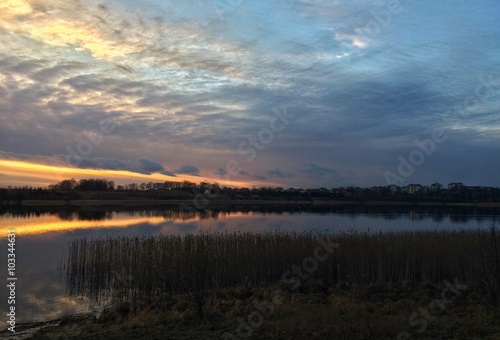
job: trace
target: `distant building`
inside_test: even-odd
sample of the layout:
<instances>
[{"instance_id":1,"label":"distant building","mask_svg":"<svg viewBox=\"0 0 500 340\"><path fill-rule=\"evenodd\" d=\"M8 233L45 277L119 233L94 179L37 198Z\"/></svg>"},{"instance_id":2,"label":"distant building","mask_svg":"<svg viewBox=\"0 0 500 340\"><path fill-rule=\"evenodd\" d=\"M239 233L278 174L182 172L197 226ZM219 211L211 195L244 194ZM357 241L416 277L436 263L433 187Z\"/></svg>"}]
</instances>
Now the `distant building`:
<instances>
[{"instance_id":1,"label":"distant building","mask_svg":"<svg viewBox=\"0 0 500 340\"><path fill-rule=\"evenodd\" d=\"M448 186L448 190L456 189L464 187L464 184L459 182L457 183L449 183Z\"/></svg>"},{"instance_id":2,"label":"distant building","mask_svg":"<svg viewBox=\"0 0 500 340\"><path fill-rule=\"evenodd\" d=\"M407 186L407 190L409 194L412 194L417 192L421 190L422 189L422 185L418 184L410 184Z\"/></svg>"},{"instance_id":3,"label":"distant building","mask_svg":"<svg viewBox=\"0 0 500 340\"><path fill-rule=\"evenodd\" d=\"M435 182L437 183L433 183L430 188L431 191L434 192L438 191L443 189L443 185L439 183Z\"/></svg>"}]
</instances>

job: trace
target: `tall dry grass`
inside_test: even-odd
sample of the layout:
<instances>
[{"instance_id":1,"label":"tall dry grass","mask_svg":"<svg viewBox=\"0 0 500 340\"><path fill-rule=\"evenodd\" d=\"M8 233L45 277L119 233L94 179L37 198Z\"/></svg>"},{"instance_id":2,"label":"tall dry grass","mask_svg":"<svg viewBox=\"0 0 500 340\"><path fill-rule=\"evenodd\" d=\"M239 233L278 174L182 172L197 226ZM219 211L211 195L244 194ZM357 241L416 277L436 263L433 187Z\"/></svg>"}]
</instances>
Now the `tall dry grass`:
<instances>
[{"instance_id":1,"label":"tall dry grass","mask_svg":"<svg viewBox=\"0 0 500 340\"><path fill-rule=\"evenodd\" d=\"M71 242L66 266L67 287L71 295L84 295L95 301L112 297L122 299L153 298L168 293L193 293L199 304L203 304L204 292L242 285L256 285L281 281L284 273L296 265L301 267L304 259L314 257L315 249L322 243L336 243L340 245L326 260L318 263L317 270L307 274L311 279L320 280L327 286L335 286L340 282L351 284L363 284L382 283L386 284L419 283L439 284L446 280L458 280L462 282L478 282L482 271L497 270L488 277L498 278L498 256L491 259L493 263L481 267L481 256L484 252L484 241L491 238L491 230L475 231L445 231L439 232L417 231L372 234L353 232L342 232L334 234L297 233L291 232L237 233L205 233L185 235L137 237L120 237L100 239L78 239Z\"/></svg>"}]
</instances>

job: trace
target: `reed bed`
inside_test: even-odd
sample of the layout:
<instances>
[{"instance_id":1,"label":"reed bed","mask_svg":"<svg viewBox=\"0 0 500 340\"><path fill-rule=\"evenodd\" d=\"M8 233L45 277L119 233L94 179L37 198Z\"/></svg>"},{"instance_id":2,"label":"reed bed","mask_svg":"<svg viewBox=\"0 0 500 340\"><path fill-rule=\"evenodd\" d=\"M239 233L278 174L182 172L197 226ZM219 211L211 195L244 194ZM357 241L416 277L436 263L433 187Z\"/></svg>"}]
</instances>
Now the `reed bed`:
<instances>
[{"instance_id":1,"label":"reed bed","mask_svg":"<svg viewBox=\"0 0 500 340\"><path fill-rule=\"evenodd\" d=\"M84 295L95 301L112 297L122 299L153 298L166 294L207 292L243 285L257 286L261 284L281 282L285 285L292 278L300 279L301 284L306 282L298 273L288 272L286 281L282 276L295 265L311 279L319 280L328 287L335 287L341 282L351 284L379 284L424 283L439 284L444 281L477 282L487 272L493 271L498 279L498 254L485 253L485 244L491 240L490 230L436 232L420 231L372 234L353 232L329 234L282 232L244 233L205 233L184 235L137 237L128 236L99 239L78 239L70 242L66 269L67 285L70 295ZM304 271L303 263L305 258L314 258L316 249L320 246L322 256L326 253L320 244L333 244L340 245L324 261L316 261L318 267ZM485 257L488 261L489 267L484 267Z\"/></svg>"}]
</instances>

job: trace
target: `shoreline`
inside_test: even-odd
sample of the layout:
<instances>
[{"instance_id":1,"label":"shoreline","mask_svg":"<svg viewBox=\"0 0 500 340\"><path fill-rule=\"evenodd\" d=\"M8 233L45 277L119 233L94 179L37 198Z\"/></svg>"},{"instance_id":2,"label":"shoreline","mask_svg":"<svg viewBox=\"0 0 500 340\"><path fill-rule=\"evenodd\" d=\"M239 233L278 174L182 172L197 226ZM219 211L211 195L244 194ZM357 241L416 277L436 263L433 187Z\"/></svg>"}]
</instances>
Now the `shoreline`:
<instances>
[{"instance_id":1,"label":"shoreline","mask_svg":"<svg viewBox=\"0 0 500 340\"><path fill-rule=\"evenodd\" d=\"M379 201L349 201L327 200L244 200L238 199L234 200L220 199L208 200L208 206L249 205L259 205L263 206L267 205L302 206L340 206L344 205L355 206L396 206L459 207L481 207L500 208L500 202L425 202ZM9 202L0 205L8 207L13 205L32 206L93 206L97 205L112 206L151 205L161 205L168 206L181 205L194 206L194 199L173 199L169 200L153 199L121 200L107 200L97 199L95 200L72 200L68 201L58 200L26 200L19 202Z\"/></svg>"}]
</instances>

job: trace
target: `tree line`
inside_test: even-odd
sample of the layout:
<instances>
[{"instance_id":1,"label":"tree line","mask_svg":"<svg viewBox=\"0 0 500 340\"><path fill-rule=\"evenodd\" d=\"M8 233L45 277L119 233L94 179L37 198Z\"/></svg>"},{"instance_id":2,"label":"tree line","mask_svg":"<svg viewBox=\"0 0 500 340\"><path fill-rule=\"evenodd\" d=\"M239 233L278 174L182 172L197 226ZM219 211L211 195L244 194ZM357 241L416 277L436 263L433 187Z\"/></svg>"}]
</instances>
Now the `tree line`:
<instances>
[{"instance_id":1,"label":"tree line","mask_svg":"<svg viewBox=\"0 0 500 340\"><path fill-rule=\"evenodd\" d=\"M49 189L63 190L86 191L102 191L115 190L115 185L114 181L110 181L103 179L83 179L76 181L73 177L69 180L64 180L57 183L49 185Z\"/></svg>"},{"instance_id":2,"label":"tree line","mask_svg":"<svg viewBox=\"0 0 500 340\"><path fill-rule=\"evenodd\" d=\"M368 188L353 187L323 188L293 188L271 187L235 188L222 186L217 183L202 182L198 183L186 181L177 182L173 181L133 183L121 185L116 185L114 181L103 179L84 179L76 180L72 178L49 185L48 189L28 187L0 188L0 202L9 201L36 200L71 200L80 199L87 192L107 192L107 197L115 196L119 198L122 193L128 192L137 195L149 195L153 198L167 199L172 198L188 198L196 194L211 197L215 195L222 199L270 199L311 200L322 199L363 202L368 201L411 201L420 202L424 201L437 202L500 202L500 188L477 186L472 187L463 185L446 189L439 185L436 190L429 187L423 187L413 192L404 187L386 186L379 186ZM165 193L159 196L153 193Z\"/></svg>"}]
</instances>

